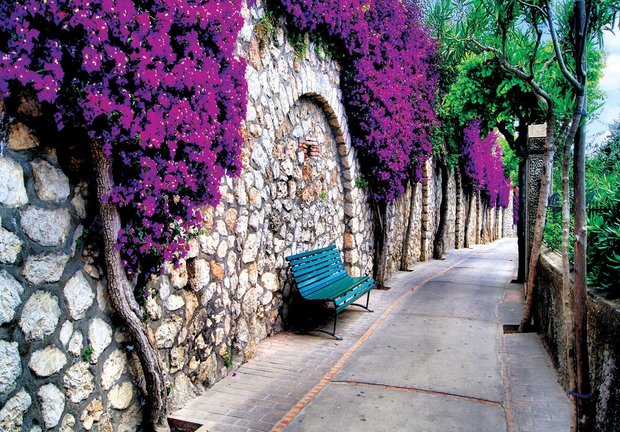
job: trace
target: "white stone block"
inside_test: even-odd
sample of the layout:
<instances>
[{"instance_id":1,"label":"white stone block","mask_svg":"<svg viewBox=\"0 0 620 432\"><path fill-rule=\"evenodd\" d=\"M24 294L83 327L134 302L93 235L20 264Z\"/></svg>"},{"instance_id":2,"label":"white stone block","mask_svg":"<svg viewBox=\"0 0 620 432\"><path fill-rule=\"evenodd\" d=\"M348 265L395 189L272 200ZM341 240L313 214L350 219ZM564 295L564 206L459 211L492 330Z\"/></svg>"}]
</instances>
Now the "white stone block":
<instances>
[{"instance_id":1,"label":"white stone block","mask_svg":"<svg viewBox=\"0 0 620 432\"><path fill-rule=\"evenodd\" d=\"M58 323L61 313L57 297L45 291L37 291L27 301L23 309L19 323L20 327L28 339L42 339L54 332Z\"/></svg>"},{"instance_id":2,"label":"white stone block","mask_svg":"<svg viewBox=\"0 0 620 432\"><path fill-rule=\"evenodd\" d=\"M40 403L41 412L45 426L49 429L54 428L59 422L65 407L65 394L54 385L50 383L51 384L46 384L40 387L38 394L38 398Z\"/></svg>"},{"instance_id":3,"label":"white stone block","mask_svg":"<svg viewBox=\"0 0 620 432\"><path fill-rule=\"evenodd\" d=\"M8 342L0 339L0 396L6 396L16 388L18 379L21 377L22 372L20 355L19 354L17 342Z\"/></svg>"},{"instance_id":4,"label":"white stone block","mask_svg":"<svg viewBox=\"0 0 620 432\"><path fill-rule=\"evenodd\" d=\"M0 325L9 322L14 318L16 309L21 303L21 295L23 292L23 287L14 277L4 270L0 270Z\"/></svg>"},{"instance_id":5,"label":"white stone block","mask_svg":"<svg viewBox=\"0 0 620 432\"><path fill-rule=\"evenodd\" d=\"M10 158L0 156L0 204L10 207L18 207L27 203L28 202L28 198L24 182L23 171L20 165Z\"/></svg>"}]
</instances>

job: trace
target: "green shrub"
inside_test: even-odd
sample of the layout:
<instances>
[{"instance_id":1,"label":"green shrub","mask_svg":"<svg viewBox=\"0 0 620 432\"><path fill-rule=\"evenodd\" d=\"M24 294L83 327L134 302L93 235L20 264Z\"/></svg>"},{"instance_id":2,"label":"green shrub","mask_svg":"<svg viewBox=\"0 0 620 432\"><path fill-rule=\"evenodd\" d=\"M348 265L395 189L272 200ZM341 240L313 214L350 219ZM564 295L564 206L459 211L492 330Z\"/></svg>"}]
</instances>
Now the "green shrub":
<instances>
[{"instance_id":1,"label":"green shrub","mask_svg":"<svg viewBox=\"0 0 620 432\"><path fill-rule=\"evenodd\" d=\"M548 209L545 227L543 237L545 243L549 249L562 253L562 219L561 210ZM574 251L574 243L573 220L572 214L571 216L569 231L569 261L573 263Z\"/></svg>"},{"instance_id":2,"label":"green shrub","mask_svg":"<svg viewBox=\"0 0 620 432\"><path fill-rule=\"evenodd\" d=\"M620 172L616 171L606 174L592 175L589 180L589 185L594 194L589 205L588 226L588 284L597 288L604 290L612 297L620 297Z\"/></svg>"}]
</instances>

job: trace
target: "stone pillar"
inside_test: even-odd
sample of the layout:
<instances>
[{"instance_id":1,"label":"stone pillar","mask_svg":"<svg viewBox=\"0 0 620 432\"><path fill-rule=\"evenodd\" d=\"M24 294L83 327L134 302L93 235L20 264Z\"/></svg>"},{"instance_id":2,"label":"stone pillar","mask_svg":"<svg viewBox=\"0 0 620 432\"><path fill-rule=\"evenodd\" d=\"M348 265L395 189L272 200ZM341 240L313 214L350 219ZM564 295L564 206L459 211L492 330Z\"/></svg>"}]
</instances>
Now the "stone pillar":
<instances>
[{"instance_id":1,"label":"stone pillar","mask_svg":"<svg viewBox=\"0 0 620 432\"><path fill-rule=\"evenodd\" d=\"M430 201L431 199L430 184L433 180L432 159L431 157L423 166L423 171L424 179L422 183L422 221L421 246L420 261L426 261L430 259L429 252L429 241L432 236L430 224Z\"/></svg>"},{"instance_id":2,"label":"stone pillar","mask_svg":"<svg viewBox=\"0 0 620 432\"><path fill-rule=\"evenodd\" d=\"M526 205L523 213L526 220L526 228L525 232L526 244L526 277L527 277L530 253L532 246L535 225L538 208L538 203L543 166L543 155L545 147L546 133L546 123L539 125L532 125L528 127L527 153L526 156L526 200Z\"/></svg>"}]
</instances>

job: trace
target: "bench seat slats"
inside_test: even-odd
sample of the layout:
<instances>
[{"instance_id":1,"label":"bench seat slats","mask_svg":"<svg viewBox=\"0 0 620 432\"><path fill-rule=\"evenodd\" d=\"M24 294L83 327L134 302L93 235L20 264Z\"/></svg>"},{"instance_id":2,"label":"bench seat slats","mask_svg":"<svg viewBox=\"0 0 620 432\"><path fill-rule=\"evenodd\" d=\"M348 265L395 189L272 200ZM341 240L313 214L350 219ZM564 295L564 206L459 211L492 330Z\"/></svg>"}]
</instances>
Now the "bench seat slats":
<instances>
[{"instance_id":1,"label":"bench seat slats","mask_svg":"<svg viewBox=\"0 0 620 432\"><path fill-rule=\"evenodd\" d=\"M336 281L322 285L320 289L315 290L309 295L307 295L308 299L321 300L330 300L335 301L336 299L354 289L357 284L355 279L345 274L344 276Z\"/></svg>"},{"instance_id":2,"label":"bench seat slats","mask_svg":"<svg viewBox=\"0 0 620 432\"><path fill-rule=\"evenodd\" d=\"M357 286L369 279L368 277L354 278L347 275L346 277L340 280L336 283L328 285L317 293L318 294L316 298L326 300L334 300L337 304L339 298L350 293L350 292L355 290Z\"/></svg>"},{"instance_id":3,"label":"bench seat slats","mask_svg":"<svg viewBox=\"0 0 620 432\"><path fill-rule=\"evenodd\" d=\"M336 274L334 274L328 277L318 276L299 285L298 284L298 289L304 297L311 295L316 292L320 292L330 285L335 284L342 280L346 279L349 276L343 271Z\"/></svg>"},{"instance_id":4,"label":"bench seat slats","mask_svg":"<svg viewBox=\"0 0 620 432\"><path fill-rule=\"evenodd\" d=\"M333 245L331 245L326 247L314 250L312 250L300 253L286 257L286 259L290 261L305 257L311 255L315 255L321 252L326 251L333 249Z\"/></svg>"},{"instance_id":5,"label":"bench seat slats","mask_svg":"<svg viewBox=\"0 0 620 432\"><path fill-rule=\"evenodd\" d=\"M288 262L299 292L302 297L308 300L321 301L330 301L334 304L336 315L332 336L338 338L335 333L338 313L364 295L369 295L370 290L374 288L375 283L373 279L367 276L353 277L348 274L343 263L338 250L334 244L326 247L300 253L286 257ZM360 306L368 310L368 298L365 306L355 303L355 305Z\"/></svg>"},{"instance_id":6,"label":"bench seat slats","mask_svg":"<svg viewBox=\"0 0 620 432\"><path fill-rule=\"evenodd\" d=\"M322 261L327 258L331 257L335 258L340 259L340 256L337 250L328 250L317 254L313 254L304 256L300 258L294 258L288 257L286 258L289 263L292 267L299 266L305 266L312 262L318 261Z\"/></svg>"},{"instance_id":7,"label":"bench seat slats","mask_svg":"<svg viewBox=\"0 0 620 432\"><path fill-rule=\"evenodd\" d=\"M293 267L292 270L296 278L297 279L301 278L306 275L313 274L329 274L336 271L340 269L344 269L338 257L331 257L323 261L318 261L310 262L306 265L302 266Z\"/></svg>"}]
</instances>

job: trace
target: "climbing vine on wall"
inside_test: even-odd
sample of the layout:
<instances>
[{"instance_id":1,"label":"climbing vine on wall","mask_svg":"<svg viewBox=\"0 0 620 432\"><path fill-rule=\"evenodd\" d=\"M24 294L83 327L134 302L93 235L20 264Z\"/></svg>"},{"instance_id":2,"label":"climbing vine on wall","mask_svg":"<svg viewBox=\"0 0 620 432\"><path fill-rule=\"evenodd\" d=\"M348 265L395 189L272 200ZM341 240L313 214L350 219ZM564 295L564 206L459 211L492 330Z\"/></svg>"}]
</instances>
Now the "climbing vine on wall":
<instances>
[{"instance_id":1,"label":"climbing vine on wall","mask_svg":"<svg viewBox=\"0 0 620 432\"><path fill-rule=\"evenodd\" d=\"M241 125L246 113L245 61L235 56L237 36L243 23L239 2L231 0L212 1L200 0L19 0L0 4L0 96L7 97L19 87L32 88L39 100L55 107L55 119L59 130L68 125L82 127L91 139L101 144L107 156L113 158L115 166L113 193L103 198L121 208L124 226L117 241L129 274L141 268L147 274L157 271L163 260L175 261L186 256L188 236L200 228L202 222L201 207L216 204L220 200L219 185L223 175L236 175L240 172Z\"/></svg>"},{"instance_id":2,"label":"climbing vine on wall","mask_svg":"<svg viewBox=\"0 0 620 432\"><path fill-rule=\"evenodd\" d=\"M463 132L463 139L462 152L465 176L472 190L478 192L482 192L484 197L488 200L488 205L492 208L499 204L503 207L508 207L510 198L510 179L505 177L502 159L502 150L497 132L492 131L485 137L481 136L480 129L481 123L478 119L468 123Z\"/></svg>"},{"instance_id":3,"label":"climbing vine on wall","mask_svg":"<svg viewBox=\"0 0 620 432\"><path fill-rule=\"evenodd\" d=\"M422 166L431 154L431 133L436 124L434 105L438 74L435 65L436 57L435 46L421 22L421 13L417 3L412 1L374 0L315 1L311 0L280 0L287 16L297 27L313 34L321 34L325 40L338 41L342 51L343 75L343 89L353 140L367 178L371 180L371 189L376 199L387 202L402 196L406 179L421 180Z\"/></svg>"}]
</instances>

